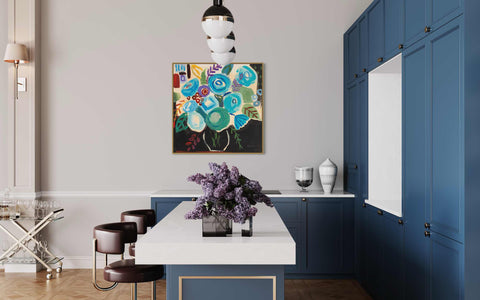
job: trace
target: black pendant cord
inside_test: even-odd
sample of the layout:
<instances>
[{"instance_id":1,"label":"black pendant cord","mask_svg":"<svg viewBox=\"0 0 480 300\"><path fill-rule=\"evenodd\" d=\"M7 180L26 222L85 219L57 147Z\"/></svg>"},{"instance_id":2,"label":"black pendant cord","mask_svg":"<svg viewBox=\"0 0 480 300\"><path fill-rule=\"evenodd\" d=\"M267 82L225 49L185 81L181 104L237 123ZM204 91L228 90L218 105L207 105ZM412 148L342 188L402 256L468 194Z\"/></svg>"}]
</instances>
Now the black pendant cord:
<instances>
[{"instance_id":1,"label":"black pendant cord","mask_svg":"<svg viewBox=\"0 0 480 300\"><path fill-rule=\"evenodd\" d=\"M215 0L213 1L215 6L222 6L223 5L223 1L221 0Z\"/></svg>"}]
</instances>

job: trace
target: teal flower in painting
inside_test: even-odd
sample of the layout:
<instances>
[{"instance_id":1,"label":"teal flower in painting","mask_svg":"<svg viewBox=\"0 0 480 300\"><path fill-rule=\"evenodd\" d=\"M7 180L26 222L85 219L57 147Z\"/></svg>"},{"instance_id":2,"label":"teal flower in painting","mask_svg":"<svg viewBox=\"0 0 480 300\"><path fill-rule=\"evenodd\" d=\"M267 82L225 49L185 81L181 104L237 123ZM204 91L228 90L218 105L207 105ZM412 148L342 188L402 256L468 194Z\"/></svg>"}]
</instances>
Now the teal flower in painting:
<instances>
[{"instance_id":1,"label":"teal flower in painting","mask_svg":"<svg viewBox=\"0 0 480 300\"><path fill-rule=\"evenodd\" d=\"M203 110L207 113L214 109L214 108L219 107L219 103L215 96L211 95L210 95L205 98L201 106L202 106Z\"/></svg>"},{"instance_id":2,"label":"teal flower in painting","mask_svg":"<svg viewBox=\"0 0 480 300\"><path fill-rule=\"evenodd\" d=\"M226 75L222 74L216 74L211 76L210 76L208 80L208 85L210 89L214 94L221 95L225 94L227 92L231 85L231 81Z\"/></svg>"},{"instance_id":3,"label":"teal flower in painting","mask_svg":"<svg viewBox=\"0 0 480 300\"><path fill-rule=\"evenodd\" d=\"M225 108L219 107L217 107L212 110L208 115L206 119L206 123L209 128L216 131L221 131L228 127L228 126L230 122L230 116L228 112Z\"/></svg>"},{"instance_id":4,"label":"teal flower in painting","mask_svg":"<svg viewBox=\"0 0 480 300\"><path fill-rule=\"evenodd\" d=\"M190 112L189 114L188 112L188 117L187 124L189 128L193 131L200 132L204 130L206 126L206 123L202 115L201 115L197 112Z\"/></svg>"},{"instance_id":5,"label":"teal flower in painting","mask_svg":"<svg viewBox=\"0 0 480 300\"><path fill-rule=\"evenodd\" d=\"M235 93L237 92L226 95L224 98L224 106L227 110L229 113L233 113L237 112L240 108L242 104L242 97L240 93Z\"/></svg>"},{"instance_id":6,"label":"teal flower in painting","mask_svg":"<svg viewBox=\"0 0 480 300\"><path fill-rule=\"evenodd\" d=\"M240 84L247 87L254 83L257 79L257 75L256 73L251 67L247 66L242 66L235 72L237 72L236 77L236 81Z\"/></svg>"},{"instance_id":7,"label":"teal flower in painting","mask_svg":"<svg viewBox=\"0 0 480 300\"><path fill-rule=\"evenodd\" d=\"M198 105L196 101L192 100L191 100L187 102L182 107L184 111L188 113L193 112L197 109Z\"/></svg>"},{"instance_id":8,"label":"teal flower in painting","mask_svg":"<svg viewBox=\"0 0 480 300\"><path fill-rule=\"evenodd\" d=\"M246 125L249 120L249 117L244 114L238 114L240 115L236 115L234 119L234 126L237 131L239 129Z\"/></svg>"},{"instance_id":9,"label":"teal flower in painting","mask_svg":"<svg viewBox=\"0 0 480 300\"><path fill-rule=\"evenodd\" d=\"M182 87L181 92L185 97L190 97L196 94L198 90L200 83L198 79L196 78L193 79L189 81Z\"/></svg>"}]
</instances>

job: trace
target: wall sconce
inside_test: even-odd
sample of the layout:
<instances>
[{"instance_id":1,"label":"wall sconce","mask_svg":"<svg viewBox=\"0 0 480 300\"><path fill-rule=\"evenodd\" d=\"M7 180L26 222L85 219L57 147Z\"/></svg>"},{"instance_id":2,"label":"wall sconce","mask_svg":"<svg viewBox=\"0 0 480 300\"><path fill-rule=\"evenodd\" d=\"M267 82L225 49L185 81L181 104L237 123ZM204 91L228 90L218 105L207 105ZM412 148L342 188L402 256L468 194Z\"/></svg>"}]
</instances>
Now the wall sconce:
<instances>
[{"instance_id":1,"label":"wall sconce","mask_svg":"<svg viewBox=\"0 0 480 300\"><path fill-rule=\"evenodd\" d=\"M28 57L26 45L14 43L9 43L11 44L8 44L5 52L4 61L8 63L13 63L15 66L15 74L14 78L15 86L15 98L18 99L18 65L20 64L27 63L28 61Z\"/></svg>"}]
</instances>

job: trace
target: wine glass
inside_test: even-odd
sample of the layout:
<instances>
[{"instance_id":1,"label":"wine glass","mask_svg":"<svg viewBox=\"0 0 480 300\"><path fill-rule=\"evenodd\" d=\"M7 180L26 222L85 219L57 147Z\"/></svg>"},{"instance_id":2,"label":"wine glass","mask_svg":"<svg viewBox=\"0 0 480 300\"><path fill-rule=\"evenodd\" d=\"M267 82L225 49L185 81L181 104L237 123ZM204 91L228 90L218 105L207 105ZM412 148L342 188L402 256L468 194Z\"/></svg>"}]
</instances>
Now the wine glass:
<instances>
[{"instance_id":1,"label":"wine glass","mask_svg":"<svg viewBox=\"0 0 480 300\"><path fill-rule=\"evenodd\" d=\"M310 186L312 184L313 180L313 167L296 167L295 170L295 176L297 184L301 187L301 192L307 192L306 187Z\"/></svg>"}]
</instances>

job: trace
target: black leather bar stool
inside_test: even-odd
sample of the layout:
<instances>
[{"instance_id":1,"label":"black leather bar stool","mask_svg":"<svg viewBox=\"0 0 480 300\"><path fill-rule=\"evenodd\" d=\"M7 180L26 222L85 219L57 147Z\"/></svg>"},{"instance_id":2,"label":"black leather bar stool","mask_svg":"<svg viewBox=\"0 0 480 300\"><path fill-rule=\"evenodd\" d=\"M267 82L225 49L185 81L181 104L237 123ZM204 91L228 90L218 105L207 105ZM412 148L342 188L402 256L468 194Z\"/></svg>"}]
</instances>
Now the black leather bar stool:
<instances>
[{"instance_id":1,"label":"black leather bar stool","mask_svg":"<svg viewBox=\"0 0 480 300\"><path fill-rule=\"evenodd\" d=\"M96 226L93 231L93 259L92 282L95 288L101 291L108 291L113 289L120 283L131 283L131 299L137 299L137 282L152 282L152 299L156 299L156 281L164 276L164 269L162 265L135 265L135 259L124 259L123 255L126 243L134 243L137 239L137 223L133 222L119 222L115 223L104 224ZM106 254L106 265L104 269L104 280L114 283L110 287L102 287L98 285L96 277L96 253L98 252ZM108 254L121 255L121 260L111 263L107 265Z\"/></svg>"},{"instance_id":2,"label":"black leather bar stool","mask_svg":"<svg viewBox=\"0 0 480 300\"><path fill-rule=\"evenodd\" d=\"M147 227L153 227L156 223L156 215L154 209L144 209L140 210L125 211L121 213L121 222L135 222L137 225L137 234L145 234L147 231ZM135 257L135 245L133 242L129 247L129 252L130 256Z\"/></svg>"}]
</instances>

